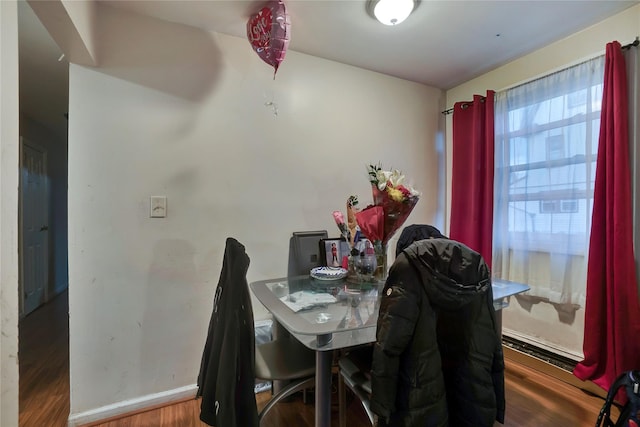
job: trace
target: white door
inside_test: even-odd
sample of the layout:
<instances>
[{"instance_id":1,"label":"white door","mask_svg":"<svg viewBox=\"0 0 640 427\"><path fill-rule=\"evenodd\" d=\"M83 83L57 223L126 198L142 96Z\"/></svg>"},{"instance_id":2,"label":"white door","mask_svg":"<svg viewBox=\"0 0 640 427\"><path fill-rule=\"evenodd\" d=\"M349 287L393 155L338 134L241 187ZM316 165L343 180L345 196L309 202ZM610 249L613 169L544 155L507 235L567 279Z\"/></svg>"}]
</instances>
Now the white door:
<instances>
[{"instance_id":1,"label":"white door","mask_svg":"<svg viewBox=\"0 0 640 427\"><path fill-rule=\"evenodd\" d=\"M48 286L48 229L48 189L46 163L46 151L24 140L21 140L20 197L21 237L21 279L20 283L21 291L21 315L26 315L44 303Z\"/></svg>"}]
</instances>

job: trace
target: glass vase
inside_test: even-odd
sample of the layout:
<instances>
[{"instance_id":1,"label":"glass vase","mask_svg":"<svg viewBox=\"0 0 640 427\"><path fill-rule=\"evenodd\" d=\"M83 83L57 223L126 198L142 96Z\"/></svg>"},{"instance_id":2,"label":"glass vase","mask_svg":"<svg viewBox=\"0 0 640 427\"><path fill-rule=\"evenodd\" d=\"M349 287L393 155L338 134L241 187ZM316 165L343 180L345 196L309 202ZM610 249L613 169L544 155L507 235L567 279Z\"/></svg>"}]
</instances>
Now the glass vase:
<instances>
[{"instance_id":1,"label":"glass vase","mask_svg":"<svg viewBox=\"0 0 640 427\"><path fill-rule=\"evenodd\" d=\"M374 276L377 281L385 281L387 277L388 272L387 265L387 245L382 243L379 239L374 242L374 247L376 259L376 269L374 273Z\"/></svg>"}]
</instances>

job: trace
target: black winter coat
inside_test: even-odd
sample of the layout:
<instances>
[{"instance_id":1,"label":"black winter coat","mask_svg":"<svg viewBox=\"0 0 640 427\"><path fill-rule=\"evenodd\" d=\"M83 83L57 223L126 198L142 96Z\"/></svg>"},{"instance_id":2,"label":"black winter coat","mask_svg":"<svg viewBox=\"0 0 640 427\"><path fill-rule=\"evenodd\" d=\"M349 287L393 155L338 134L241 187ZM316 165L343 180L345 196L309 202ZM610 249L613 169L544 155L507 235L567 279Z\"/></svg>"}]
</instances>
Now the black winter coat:
<instances>
[{"instance_id":1,"label":"black winter coat","mask_svg":"<svg viewBox=\"0 0 640 427\"><path fill-rule=\"evenodd\" d=\"M496 325L489 269L480 255L461 243L446 239L429 239L415 242L398 255L390 271L383 293L377 327L377 338L373 352L371 409L379 418L379 426L426 427L432 426L473 427L493 426L495 419L503 424L505 407L504 384L504 363L500 337Z\"/></svg>"},{"instance_id":2,"label":"black winter coat","mask_svg":"<svg viewBox=\"0 0 640 427\"><path fill-rule=\"evenodd\" d=\"M249 265L249 259L244 246L234 239L227 238L222 269L214 300L214 305L198 378L198 389L197 396L202 396L200 419L209 425L220 427L258 427L258 417L254 390L255 384L255 347L254 324L251 302L246 276Z\"/></svg>"}]
</instances>

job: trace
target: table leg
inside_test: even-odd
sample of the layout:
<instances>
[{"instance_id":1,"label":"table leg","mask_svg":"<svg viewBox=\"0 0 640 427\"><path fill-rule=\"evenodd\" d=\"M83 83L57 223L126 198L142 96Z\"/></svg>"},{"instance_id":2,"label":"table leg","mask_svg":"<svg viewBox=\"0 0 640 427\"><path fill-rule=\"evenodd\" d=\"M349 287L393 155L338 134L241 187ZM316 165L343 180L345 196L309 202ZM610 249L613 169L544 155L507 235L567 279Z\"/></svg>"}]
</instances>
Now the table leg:
<instances>
[{"instance_id":1,"label":"table leg","mask_svg":"<svg viewBox=\"0 0 640 427\"><path fill-rule=\"evenodd\" d=\"M332 351L326 351L316 350L316 366L315 403L315 427L330 427L331 423L331 372L333 356Z\"/></svg>"}]
</instances>

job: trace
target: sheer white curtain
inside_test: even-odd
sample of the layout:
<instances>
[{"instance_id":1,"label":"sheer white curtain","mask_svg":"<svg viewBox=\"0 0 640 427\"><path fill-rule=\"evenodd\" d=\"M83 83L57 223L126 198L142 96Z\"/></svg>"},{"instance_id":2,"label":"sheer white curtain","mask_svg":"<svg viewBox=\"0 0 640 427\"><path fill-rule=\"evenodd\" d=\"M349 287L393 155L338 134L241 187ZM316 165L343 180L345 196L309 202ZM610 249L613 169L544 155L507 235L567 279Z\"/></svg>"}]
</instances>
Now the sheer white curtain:
<instances>
[{"instance_id":1,"label":"sheer white curtain","mask_svg":"<svg viewBox=\"0 0 640 427\"><path fill-rule=\"evenodd\" d=\"M638 227L640 220L640 147L638 147L638 140L640 113L640 57L637 46L631 46L623 51L627 67L627 77L629 96L629 141L631 168L632 190L633 221L634 225L634 248L636 263L636 271L640 276L640 265L639 261L640 249L640 231ZM640 291L640 280L638 280L639 293Z\"/></svg>"},{"instance_id":2,"label":"sheer white curtain","mask_svg":"<svg viewBox=\"0 0 640 427\"><path fill-rule=\"evenodd\" d=\"M532 290L527 295L558 304L584 306L587 261L600 116L604 70L604 55L495 95L495 178L494 209L493 276L529 284Z\"/></svg>"}]
</instances>

